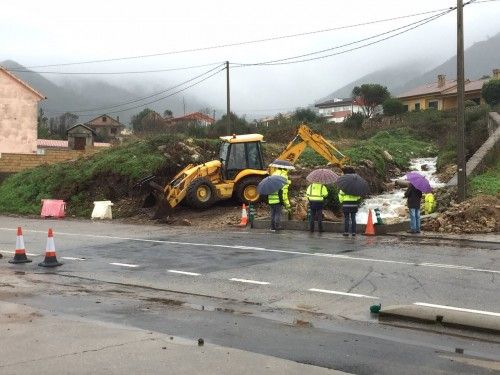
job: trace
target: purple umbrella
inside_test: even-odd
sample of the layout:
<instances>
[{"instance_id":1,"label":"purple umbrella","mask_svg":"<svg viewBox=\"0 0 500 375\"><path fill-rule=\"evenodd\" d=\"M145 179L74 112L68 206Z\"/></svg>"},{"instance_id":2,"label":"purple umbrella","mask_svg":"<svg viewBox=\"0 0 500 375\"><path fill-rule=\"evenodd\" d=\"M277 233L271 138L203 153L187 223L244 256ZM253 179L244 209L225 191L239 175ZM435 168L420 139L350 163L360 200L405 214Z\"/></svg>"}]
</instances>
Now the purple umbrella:
<instances>
[{"instance_id":1,"label":"purple umbrella","mask_svg":"<svg viewBox=\"0 0 500 375\"><path fill-rule=\"evenodd\" d=\"M432 188L429 181L428 182L427 178L420 174L416 172L410 172L406 174L406 178L415 188L419 190L423 193L428 193L432 191Z\"/></svg>"},{"instance_id":2,"label":"purple umbrella","mask_svg":"<svg viewBox=\"0 0 500 375\"><path fill-rule=\"evenodd\" d=\"M313 183L318 183L326 185L330 185L334 183L338 178L339 176L332 171L328 169L317 169L308 174L306 178L308 182Z\"/></svg>"}]
</instances>

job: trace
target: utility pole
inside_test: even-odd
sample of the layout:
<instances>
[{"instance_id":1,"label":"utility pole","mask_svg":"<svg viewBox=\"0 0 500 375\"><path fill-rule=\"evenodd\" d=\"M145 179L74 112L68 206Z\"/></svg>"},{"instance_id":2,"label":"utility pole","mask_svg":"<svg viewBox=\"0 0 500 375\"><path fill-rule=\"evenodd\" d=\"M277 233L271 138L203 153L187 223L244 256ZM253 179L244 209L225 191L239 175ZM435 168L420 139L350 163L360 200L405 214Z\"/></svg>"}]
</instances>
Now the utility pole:
<instances>
[{"instance_id":1,"label":"utility pole","mask_svg":"<svg viewBox=\"0 0 500 375\"><path fill-rule=\"evenodd\" d=\"M184 115L186 115L186 109L185 98L183 95L183 107Z\"/></svg>"},{"instance_id":2,"label":"utility pole","mask_svg":"<svg viewBox=\"0 0 500 375\"><path fill-rule=\"evenodd\" d=\"M460 202L466 199L466 186L467 180L465 156L465 124L464 101L465 82L464 61L464 40L463 17L463 0L457 0L457 178L458 200Z\"/></svg>"},{"instance_id":3,"label":"utility pole","mask_svg":"<svg viewBox=\"0 0 500 375\"><path fill-rule=\"evenodd\" d=\"M226 114L227 130L227 134L229 135L233 134L231 132L231 127L230 108L230 88L229 69L229 61L226 61L226 75L227 95L227 107Z\"/></svg>"}]
</instances>

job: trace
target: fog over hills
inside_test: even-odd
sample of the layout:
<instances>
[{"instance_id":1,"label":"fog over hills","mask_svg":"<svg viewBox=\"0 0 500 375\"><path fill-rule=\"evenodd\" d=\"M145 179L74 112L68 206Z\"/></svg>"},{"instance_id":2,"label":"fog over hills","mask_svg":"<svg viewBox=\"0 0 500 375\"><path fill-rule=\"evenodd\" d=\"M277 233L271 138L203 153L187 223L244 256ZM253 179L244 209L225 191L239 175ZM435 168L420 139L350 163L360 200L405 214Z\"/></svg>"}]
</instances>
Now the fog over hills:
<instances>
[{"instance_id":1,"label":"fog over hills","mask_svg":"<svg viewBox=\"0 0 500 375\"><path fill-rule=\"evenodd\" d=\"M353 88L363 83L379 83L387 87L392 94L396 96L414 87L431 82L436 81L438 74L445 74L448 79L456 79L456 54L443 63L429 70L425 70L418 64L410 64L400 65L370 73L336 90L318 101L320 101L331 98L341 98L350 97ZM466 78L472 79L476 79L480 78L484 75L491 75L493 69L500 68L500 32L494 36L486 40L475 43L465 50L465 72Z\"/></svg>"}]
</instances>

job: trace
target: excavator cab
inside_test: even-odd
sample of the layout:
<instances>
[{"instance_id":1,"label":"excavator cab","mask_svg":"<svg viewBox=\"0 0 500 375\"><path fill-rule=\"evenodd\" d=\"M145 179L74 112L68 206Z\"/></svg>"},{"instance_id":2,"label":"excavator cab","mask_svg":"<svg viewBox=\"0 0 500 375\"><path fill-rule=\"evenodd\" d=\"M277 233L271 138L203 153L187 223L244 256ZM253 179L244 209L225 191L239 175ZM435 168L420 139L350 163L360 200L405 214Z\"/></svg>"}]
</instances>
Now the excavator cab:
<instances>
[{"instance_id":1,"label":"excavator cab","mask_svg":"<svg viewBox=\"0 0 500 375\"><path fill-rule=\"evenodd\" d=\"M262 136L257 134L251 134L242 136L221 137L222 141L219 154L219 158L221 162L221 172L222 180L233 180L243 171L248 169L257 170L265 170L261 148Z\"/></svg>"}]
</instances>

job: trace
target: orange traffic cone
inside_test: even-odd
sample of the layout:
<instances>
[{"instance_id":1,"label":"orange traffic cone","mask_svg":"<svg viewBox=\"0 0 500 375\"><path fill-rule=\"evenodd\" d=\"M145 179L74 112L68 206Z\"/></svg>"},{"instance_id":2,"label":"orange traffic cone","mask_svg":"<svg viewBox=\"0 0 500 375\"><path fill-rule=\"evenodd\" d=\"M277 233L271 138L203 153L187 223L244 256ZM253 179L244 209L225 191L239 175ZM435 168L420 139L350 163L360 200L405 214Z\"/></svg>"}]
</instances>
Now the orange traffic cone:
<instances>
[{"instance_id":1,"label":"orange traffic cone","mask_svg":"<svg viewBox=\"0 0 500 375\"><path fill-rule=\"evenodd\" d=\"M246 206L244 203L242 206L242 213L241 220L238 226L241 227L246 227L248 223L248 215L247 211Z\"/></svg>"},{"instance_id":2,"label":"orange traffic cone","mask_svg":"<svg viewBox=\"0 0 500 375\"><path fill-rule=\"evenodd\" d=\"M56 257L55 245L53 236L53 232L51 228L49 228L46 248L46 252L44 261L38 264L39 266L46 267L53 267L60 266L63 264L59 262L58 261Z\"/></svg>"},{"instance_id":3,"label":"orange traffic cone","mask_svg":"<svg viewBox=\"0 0 500 375\"><path fill-rule=\"evenodd\" d=\"M372 236L376 235L375 234L375 230L373 222L372 213L371 209L369 209L368 218L365 231L365 235Z\"/></svg>"},{"instance_id":4,"label":"orange traffic cone","mask_svg":"<svg viewBox=\"0 0 500 375\"><path fill-rule=\"evenodd\" d=\"M16 246L14 258L11 260L9 260L9 263L15 264L22 263L28 263L33 261L27 258L25 248L23 236L21 227L18 227L17 230Z\"/></svg>"}]
</instances>

